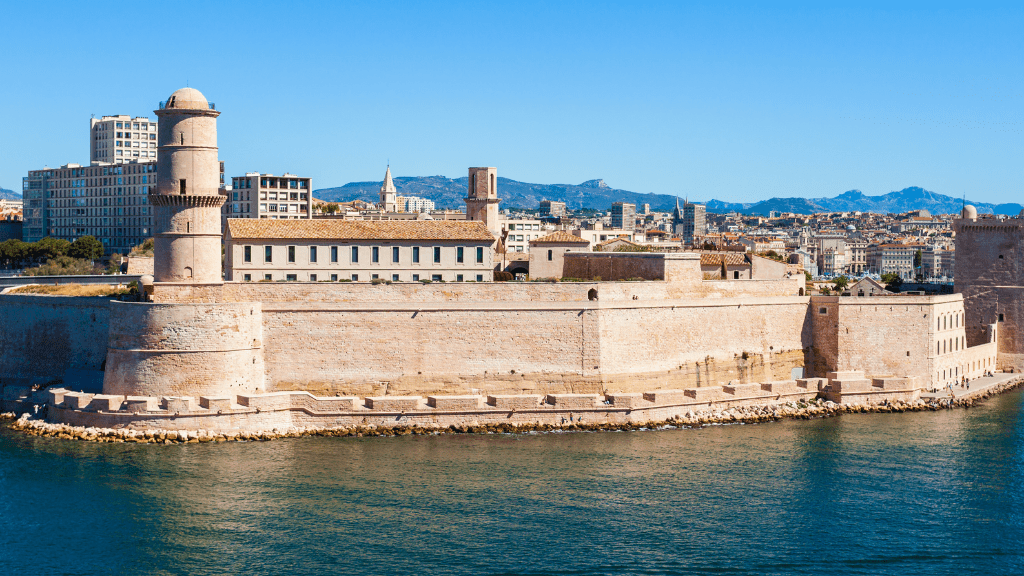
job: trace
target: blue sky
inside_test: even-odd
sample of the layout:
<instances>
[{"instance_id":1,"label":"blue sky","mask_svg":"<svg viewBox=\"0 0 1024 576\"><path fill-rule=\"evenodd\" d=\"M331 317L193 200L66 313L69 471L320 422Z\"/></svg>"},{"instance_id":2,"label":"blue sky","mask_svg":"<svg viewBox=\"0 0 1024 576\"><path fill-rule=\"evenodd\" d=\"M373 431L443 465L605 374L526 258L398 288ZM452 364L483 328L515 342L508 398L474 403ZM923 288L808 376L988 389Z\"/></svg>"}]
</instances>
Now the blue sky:
<instances>
[{"instance_id":1,"label":"blue sky","mask_svg":"<svg viewBox=\"0 0 1024 576\"><path fill-rule=\"evenodd\" d=\"M220 155L230 176L252 171L309 175L317 188L380 178L389 159L395 175L465 176L467 166L496 165L501 176L529 182L574 184L599 177L618 189L750 202L774 196L831 196L853 188L875 195L915 185L937 192L992 202L1021 201L1024 11L1020 4L838 3L377 2L181 2L104 3L10 2L0 20L0 72L4 77L0 103L0 186L17 190L27 170L87 160L89 114L149 115L160 100L187 83L205 93L220 109Z\"/></svg>"}]
</instances>

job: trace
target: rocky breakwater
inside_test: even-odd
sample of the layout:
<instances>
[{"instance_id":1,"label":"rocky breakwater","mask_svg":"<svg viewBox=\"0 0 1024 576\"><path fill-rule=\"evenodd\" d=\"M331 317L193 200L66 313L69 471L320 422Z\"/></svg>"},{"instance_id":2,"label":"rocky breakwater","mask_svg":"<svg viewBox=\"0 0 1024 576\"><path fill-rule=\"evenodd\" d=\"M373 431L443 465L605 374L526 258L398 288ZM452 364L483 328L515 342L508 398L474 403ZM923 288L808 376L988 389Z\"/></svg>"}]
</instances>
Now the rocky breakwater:
<instances>
[{"instance_id":1,"label":"rocky breakwater","mask_svg":"<svg viewBox=\"0 0 1024 576\"><path fill-rule=\"evenodd\" d=\"M941 399L919 399L911 401L884 399L877 403L842 404L821 398L751 406L710 406L699 409L687 409L684 413L662 420L615 422L587 422L582 415L571 413L552 423L519 422L491 423L474 420L461 424L418 423L385 425L377 424L326 427L296 426L255 431L177 430L82 427L48 422L37 415L24 413L11 424L12 428L34 436L102 442L149 444L168 444L261 441L309 436L332 437L387 437L412 435L545 433L599 431L634 431L664 429L696 428L717 425L765 423L787 419L807 419L833 417L843 414L913 412L969 407L1002 392L1018 387L1024 382L1024 377L1016 377L970 397ZM13 412L0 416L13 419Z\"/></svg>"}]
</instances>

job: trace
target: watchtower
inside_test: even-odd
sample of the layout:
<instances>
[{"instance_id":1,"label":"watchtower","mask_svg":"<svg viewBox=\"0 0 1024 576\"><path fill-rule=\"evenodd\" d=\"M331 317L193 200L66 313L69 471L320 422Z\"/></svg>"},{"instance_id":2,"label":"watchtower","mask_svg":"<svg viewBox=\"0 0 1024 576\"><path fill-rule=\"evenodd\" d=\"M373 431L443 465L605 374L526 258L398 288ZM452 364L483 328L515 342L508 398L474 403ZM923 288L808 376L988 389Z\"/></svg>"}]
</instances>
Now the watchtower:
<instances>
[{"instance_id":1,"label":"watchtower","mask_svg":"<svg viewBox=\"0 0 1024 576\"><path fill-rule=\"evenodd\" d=\"M497 237L500 236L500 225L498 217L498 205L501 201L497 196L497 179L495 167L470 167L469 171L468 186L468 194L465 200L467 207L467 219L471 221L480 221L484 222L489 231Z\"/></svg>"},{"instance_id":2,"label":"watchtower","mask_svg":"<svg viewBox=\"0 0 1024 576\"><path fill-rule=\"evenodd\" d=\"M216 119L220 114L197 89L183 88L176 91L153 112L159 117L157 158L158 170L156 192L150 194L150 202L154 208L154 278L155 282L218 283L222 281L221 248L221 219L220 208L226 198L219 193L219 172Z\"/></svg>"}]
</instances>

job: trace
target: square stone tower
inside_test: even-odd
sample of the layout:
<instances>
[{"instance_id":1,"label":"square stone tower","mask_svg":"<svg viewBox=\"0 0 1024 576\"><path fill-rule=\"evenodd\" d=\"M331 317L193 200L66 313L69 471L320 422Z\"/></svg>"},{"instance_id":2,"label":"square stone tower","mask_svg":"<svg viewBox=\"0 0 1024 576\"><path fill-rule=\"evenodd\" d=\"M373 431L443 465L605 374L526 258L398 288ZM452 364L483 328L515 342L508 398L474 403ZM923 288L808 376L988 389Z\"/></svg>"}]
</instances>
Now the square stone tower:
<instances>
[{"instance_id":1,"label":"square stone tower","mask_svg":"<svg viewBox=\"0 0 1024 576\"><path fill-rule=\"evenodd\" d=\"M471 221L482 221L495 237L500 237L500 224L498 216L498 205L501 201L497 196L497 179L495 167L470 167L468 177L468 194L465 200L467 207L467 219Z\"/></svg>"}]
</instances>

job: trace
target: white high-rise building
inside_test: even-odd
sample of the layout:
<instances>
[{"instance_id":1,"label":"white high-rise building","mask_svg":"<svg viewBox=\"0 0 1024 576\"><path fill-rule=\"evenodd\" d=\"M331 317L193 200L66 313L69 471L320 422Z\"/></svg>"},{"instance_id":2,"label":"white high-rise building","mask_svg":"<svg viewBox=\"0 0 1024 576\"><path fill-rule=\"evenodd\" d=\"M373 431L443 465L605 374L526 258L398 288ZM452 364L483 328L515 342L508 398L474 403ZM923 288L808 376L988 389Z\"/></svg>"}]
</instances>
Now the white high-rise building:
<instances>
[{"instance_id":1,"label":"white high-rise building","mask_svg":"<svg viewBox=\"0 0 1024 576\"><path fill-rule=\"evenodd\" d=\"M157 144L157 122L144 117L132 117L124 115L90 118L90 162L100 162L117 164L135 161L155 161Z\"/></svg>"}]
</instances>

